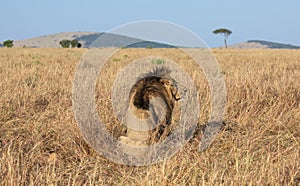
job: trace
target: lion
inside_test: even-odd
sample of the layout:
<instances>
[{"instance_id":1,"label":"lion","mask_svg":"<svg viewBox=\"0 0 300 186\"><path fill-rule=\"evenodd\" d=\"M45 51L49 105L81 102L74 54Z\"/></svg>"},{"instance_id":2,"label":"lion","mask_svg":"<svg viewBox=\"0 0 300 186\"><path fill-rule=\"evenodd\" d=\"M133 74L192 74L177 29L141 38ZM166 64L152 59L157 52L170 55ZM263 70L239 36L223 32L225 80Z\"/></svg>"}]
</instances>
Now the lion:
<instances>
[{"instance_id":1,"label":"lion","mask_svg":"<svg viewBox=\"0 0 300 186\"><path fill-rule=\"evenodd\" d=\"M127 113L127 137L122 136L119 140L127 144L132 144L136 146L143 145L148 145L155 142L159 141L165 131L166 127L170 126L172 121L172 115L175 105L181 98L176 81L170 77L171 70L166 67L157 67L150 72L145 74L142 74L136 83L132 87L129 94L129 107Z\"/></svg>"}]
</instances>

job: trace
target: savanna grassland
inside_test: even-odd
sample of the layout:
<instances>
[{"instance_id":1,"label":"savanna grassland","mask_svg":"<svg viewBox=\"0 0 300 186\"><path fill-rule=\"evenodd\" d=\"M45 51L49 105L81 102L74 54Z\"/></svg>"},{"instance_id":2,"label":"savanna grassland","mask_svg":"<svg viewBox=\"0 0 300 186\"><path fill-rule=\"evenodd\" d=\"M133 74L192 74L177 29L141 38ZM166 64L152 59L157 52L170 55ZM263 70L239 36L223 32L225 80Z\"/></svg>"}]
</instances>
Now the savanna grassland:
<instances>
[{"instance_id":1,"label":"savanna grassland","mask_svg":"<svg viewBox=\"0 0 300 186\"><path fill-rule=\"evenodd\" d=\"M123 130L120 124L113 115L109 91L118 71L133 60L139 57L156 54L169 58L176 62L192 77L199 92L199 98L201 109L198 130L188 144L178 153L170 159L158 164L145 167L132 167L114 163L99 155L85 142L76 124L72 106L72 85L76 68L86 49L55 49L1 48L0 53L0 88L1 92L0 101L0 185L161 185L300 185L300 50L272 50L266 49L246 50L230 49L226 50L218 49L213 50L225 77L227 92L227 101L225 119L225 126L209 149L204 152L199 152L198 147L202 134L201 126L205 125L209 117L210 111L210 91L204 75L193 64L192 60L177 49L122 49L114 55L101 73L97 86L96 96L99 115L104 121L108 130L117 136L121 135Z\"/></svg>"}]
</instances>

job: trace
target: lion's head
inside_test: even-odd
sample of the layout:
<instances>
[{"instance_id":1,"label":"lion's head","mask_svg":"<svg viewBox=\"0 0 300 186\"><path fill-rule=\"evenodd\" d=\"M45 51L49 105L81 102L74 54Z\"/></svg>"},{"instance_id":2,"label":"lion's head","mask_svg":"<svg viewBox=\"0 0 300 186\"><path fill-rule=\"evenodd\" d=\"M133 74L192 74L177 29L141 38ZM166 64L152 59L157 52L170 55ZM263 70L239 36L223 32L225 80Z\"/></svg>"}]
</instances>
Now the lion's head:
<instances>
[{"instance_id":1,"label":"lion's head","mask_svg":"<svg viewBox=\"0 0 300 186\"><path fill-rule=\"evenodd\" d=\"M175 102L181 99L176 81L172 79L170 75L171 71L168 68L164 67L158 67L160 68L155 68L153 71L142 75L132 88L130 92L130 102L132 102L135 107L147 110L149 109L149 102L151 98L155 97L159 97L163 99L171 111L173 109Z\"/></svg>"}]
</instances>

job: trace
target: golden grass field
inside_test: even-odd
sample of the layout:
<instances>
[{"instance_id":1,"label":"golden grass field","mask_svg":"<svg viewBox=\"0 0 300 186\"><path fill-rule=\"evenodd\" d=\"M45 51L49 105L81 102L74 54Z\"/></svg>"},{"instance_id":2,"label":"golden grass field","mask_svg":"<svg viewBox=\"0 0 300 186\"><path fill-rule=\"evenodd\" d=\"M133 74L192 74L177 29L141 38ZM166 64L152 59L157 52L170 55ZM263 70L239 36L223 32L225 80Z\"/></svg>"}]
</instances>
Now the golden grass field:
<instances>
[{"instance_id":1,"label":"golden grass field","mask_svg":"<svg viewBox=\"0 0 300 186\"><path fill-rule=\"evenodd\" d=\"M132 167L114 163L99 155L84 141L77 126L72 108L72 84L76 68L86 49L14 49L1 48L0 53L0 88L1 92L0 103L0 185L300 185L300 50L281 50L259 49L254 50L222 49L212 50L216 57L225 76L227 92L227 102L225 120L226 125L209 149L204 152L198 152L198 145L203 133L199 129L188 144L178 153L170 159L158 164L145 167ZM199 91L199 97L201 108L199 126L204 125L209 118L210 104L209 88L203 75L193 67L193 62L188 57L174 49L121 49L106 66L100 76L108 81L98 81L96 96L99 115L105 122L107 129L116 136L120 136L123 130L119 123L113 115L109 91L116 73L124 66L136 58L153 53L170 58L175 61L186 70L193 79Z\"/></svg>"}]
</instances>

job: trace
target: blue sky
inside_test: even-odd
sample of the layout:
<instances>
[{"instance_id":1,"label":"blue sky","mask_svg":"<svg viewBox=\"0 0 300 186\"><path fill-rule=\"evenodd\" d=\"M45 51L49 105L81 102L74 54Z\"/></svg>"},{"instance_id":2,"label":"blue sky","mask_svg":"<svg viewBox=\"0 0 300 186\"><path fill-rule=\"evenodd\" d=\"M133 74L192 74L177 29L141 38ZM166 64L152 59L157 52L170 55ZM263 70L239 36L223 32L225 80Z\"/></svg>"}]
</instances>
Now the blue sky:
<instances>
[{"instance_id":1,"label":"blue sky","mask_svg":"<svg viewBox=\"0 0 300 186\"><path fill-rule=\"evenodd\" d=\"M160 20L167 21L181 25L194 32L211 47L223 46L223 37L211 33L215 28L225 27L233 31L228 41L231 44L237 43L253 39L259 39L296 45L300 45L300 0L294 0L281 1L277 0L254 0L250 1L226 0L228 1L194 0L187 1L179 0L90 0L85 1L73 0L9 0L4 0L0 2L1 12L0 21L1 25L0 34L0 42L9 39L18 40L42 35L73 31L88 31L105 32L119 26L133 21L150 20Z\"/></svg>"}]
</instances>

